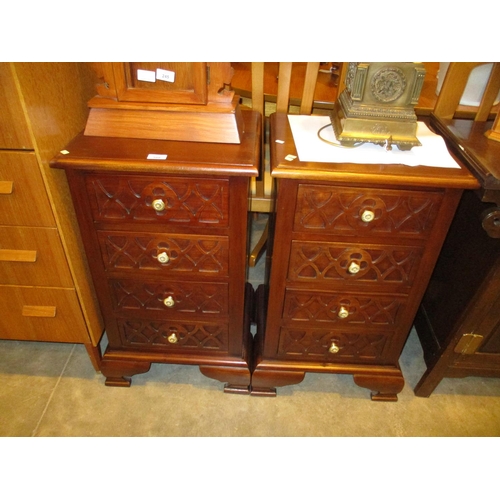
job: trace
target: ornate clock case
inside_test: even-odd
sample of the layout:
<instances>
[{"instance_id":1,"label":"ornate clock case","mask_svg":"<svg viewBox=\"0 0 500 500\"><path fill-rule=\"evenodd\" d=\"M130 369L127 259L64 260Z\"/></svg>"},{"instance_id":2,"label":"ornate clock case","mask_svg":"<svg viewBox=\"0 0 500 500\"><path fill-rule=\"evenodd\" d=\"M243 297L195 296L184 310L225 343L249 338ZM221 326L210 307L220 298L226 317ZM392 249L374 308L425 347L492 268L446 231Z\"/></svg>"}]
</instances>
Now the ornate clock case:
<instances>
[{"instance_id":1,"label":"ornate clock case","mask_svg":"<svg viewBox=\"0 0 500 500\"><path fill-rule=\"evenodd\" d=\"M385 63L349 63L346 79L346 87L337 100L331 115L332 123L337 138L342 145L351 146L360 142L370 142L390 147L396 144L400 150L408 150L421 144L416 137L417 119L413 109L419 98L425 75L424 65L415 63Z\"/></svg>"}]
</instances>

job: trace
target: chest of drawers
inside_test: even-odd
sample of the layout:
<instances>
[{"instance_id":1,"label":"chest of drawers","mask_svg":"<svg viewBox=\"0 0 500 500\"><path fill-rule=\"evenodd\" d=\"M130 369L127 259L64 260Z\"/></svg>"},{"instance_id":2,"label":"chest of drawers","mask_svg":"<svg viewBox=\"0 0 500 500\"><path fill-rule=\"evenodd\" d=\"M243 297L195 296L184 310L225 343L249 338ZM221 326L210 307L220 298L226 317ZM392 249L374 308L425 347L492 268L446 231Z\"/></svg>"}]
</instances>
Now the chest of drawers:
<instances>
[{"instance_id":1,"label":"chest of drawers","mask_svg":"<svg viewBox=\"0 0 500 500\"><path fill-rule=\"evenodd\" d=\"M69 63L0 63L0 301L2 308L0 319L0 339L11 340L80 343L84 344L95 369L99 370L100 357L99 344L103 331L103 323L89 276L88 266L77 236L77 224L74 212L68 200L68 186L63 172L52 171L49 167L50 158L84 126L87 113L86 100L90 97L93 86L92 76L85 65Z\"/></svg>"},{"instance_id":2,"label":"chest of drawers","mask_svg":"<svg viewBox=\"0 0 500 500\"><path fill-rule=\"evenodd\" d=\"M276 209L271 219L270 272L269 282L258 290L258 326L255 368L252 378L252 395L274 395L276 387L301 382L306 372L339 373L352 375L356 384L371 389L373 400L396 400L405 383L398 361L463 188L477 186L475 179L465 169L446 169L392 165L330 164L286 160L286 156L297 154L286 115L275 114L271 122L271 173L276 179Z\"/></svg>"},{"instance_id":3,"label":"chest of drawers","mask_svg":"<svg viewBox=\"0 0 500 500\"><path fill-rule=\"evenodd\" d=\"M250 356L251 350L250 317L252 289L246 282L246 262L248 235L247 213L249 178L257 175L260 155L260 116L252 111L244 113L245 128L241 144L225 145L152 140L100 138L80 135L66 147L69 154L61 154L54 159L52 165L66 170L79 222L106 326L108 345L100 365L108 385L129 385L131 375L148 371L152 362L196 364L205 375L226 383L225 392L248 392L250 383Z\"/></svg>"}]
</instances>

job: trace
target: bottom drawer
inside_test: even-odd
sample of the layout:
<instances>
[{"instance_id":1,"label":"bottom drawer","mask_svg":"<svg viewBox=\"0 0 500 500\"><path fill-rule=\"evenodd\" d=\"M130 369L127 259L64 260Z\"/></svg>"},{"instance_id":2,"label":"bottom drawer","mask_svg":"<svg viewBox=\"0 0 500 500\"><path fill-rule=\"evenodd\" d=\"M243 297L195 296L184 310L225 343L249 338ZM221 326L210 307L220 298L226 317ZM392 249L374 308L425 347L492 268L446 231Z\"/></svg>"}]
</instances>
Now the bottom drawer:
<instances>
[{"instance_id":1,"label":"bottom drawer","mask_svg":"<svg viewBox=\"0 0 500 500\"><path fill-rule=\"evenodd\" d=\"M381 362L389 346L391 334L387 332L378 332L356 333L333 329L306 328L281 328L278 352L278 358L297 359L336 363L364 363Z\"/></svg>"},{"instance_id":2,"label":"bottom drawer","mask_svg":"<svg viewBox=\"0 0 500 500\"><path fill-rule=\"evenodd\" d=\"M0 302L3 306L0 318L0 339L18 340L48 341L78 343L90 342L76 293L73 289L48 288L44 287L0 286Z\"/></svg>"},{"instance_id":3,"label":"bottom drawer","mask_svg":"<svg viewBox=\"0 0 500 500\"><path fill-rule=\"evenodd\" d=\"M190 352L194 351L213 352L228 352L228 325L224 323L215 323L175 320L156 320L136 318L130 319L118 318L117 323L122 347L143 348L165 351L179 351Z\"/></svg>"}]
</instances>

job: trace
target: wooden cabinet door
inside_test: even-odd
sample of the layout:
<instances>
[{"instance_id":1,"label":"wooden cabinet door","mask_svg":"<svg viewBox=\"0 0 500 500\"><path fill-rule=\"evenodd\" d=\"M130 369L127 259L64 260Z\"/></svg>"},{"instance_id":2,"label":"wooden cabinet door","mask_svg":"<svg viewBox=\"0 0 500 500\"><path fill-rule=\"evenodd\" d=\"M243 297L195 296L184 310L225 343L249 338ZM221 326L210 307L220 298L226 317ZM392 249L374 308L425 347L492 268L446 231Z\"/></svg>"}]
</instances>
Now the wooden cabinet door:
<instances>
[{"instance_id":1,"label":"wooden cabinet door","mask_svg":"<svg viewBox=\"0 0 500 500\"><path fill-rule=\"evenodd\" d=\"M207 104L207 66L205 62L135 62L123 63L112 63L117 95L119 101L179 104Z\"/></svg>"}]
</instances>

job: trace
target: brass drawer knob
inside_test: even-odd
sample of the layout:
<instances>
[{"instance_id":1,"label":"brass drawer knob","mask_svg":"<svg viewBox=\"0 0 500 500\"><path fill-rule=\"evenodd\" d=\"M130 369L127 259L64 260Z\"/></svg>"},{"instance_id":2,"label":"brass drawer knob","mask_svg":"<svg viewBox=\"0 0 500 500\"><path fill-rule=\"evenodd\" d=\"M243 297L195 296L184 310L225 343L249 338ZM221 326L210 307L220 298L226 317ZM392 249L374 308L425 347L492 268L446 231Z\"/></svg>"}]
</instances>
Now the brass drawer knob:
<instances>
[{"instance_id":1,"label":"brass drawer knob","mask_svg":"<svg viewBox=\"0 0 500 500\"><path fill-rule=\"evenodd\" d=\"M329 348L329 352L333 354L334 354L338 353L340 349L335 343L336 342L332 342Z\"/></svg>"},{"instance_id":2,"label":"brass drawer knob","mask_svg":"<svg viewBox=\"0 0 500 500\"><path fill-rule=\"evenodd\" d=\"M178 342L178 338L176 334L174 333L167 337L168 342L173 344Z\"/></svg>"},{"instance_id":3,"label":"brass drawer knob","mask_svg":"<svg viewBox=\"0 0 500 500\"><path fill-rule=\"evenodd\" d=\"M348 268L349 272L352 274L357 274L360 270L360 266L359 264L355 262L351 262Z\"/></svg>"},{"instance_id":4,"label":"brass drawer knob","mask_svg":"<svg viewBox=\"0 0 500 500\"><path fill-rule=\"evenodd\" d=\"M170 308L174 306L175 304L175 302L172 296L167 296L169 297L165 298L163 302L165 306Z\"/></svg>"},{"instance_id":5,"label":"brass drawer knob","mask_svg":"<svg viewBox=\"0 0 500 500\"><path fill-rule=\"evenodd\" d=\"M161 211L165 210L166 205L165 205L164 201L160 199L157 199L152 202L152 204L153 208L157 211Z\"/></svg>"},{"instance_id":6,"label":"brass drawer knob","mask_svg":"<svg viewBox=\"0 0 500 500\"><path fill-rule=\"evenodd\" d=\"M349 312L348 309L342 306L339 310L338 315L339 318L344 319L348 317L349 316Z\"/></svg>"},{"instance_id":7,"label":"brass drawer knob","mask_svg":"<svg viewBox=\"0 0 500 500\"><path fill-rule=\"evenodd\" d=\"M157 259L160 263L164 264L168 263L170 259L167 253L165 252L161 252L161 253L157 255Z\"/></svg>"},{"instance_id":8,"label":"brass drawer knob","mask_svg":"<svg viewBox=\"0 0 500 500\"><path fill-rule=\"evenodd\" d=\"M362 221L365 222L370 222L374 220L375 216L374 212L368 209L366 209L362 212L361 217Z\"/></svg>"}]
</instances>

